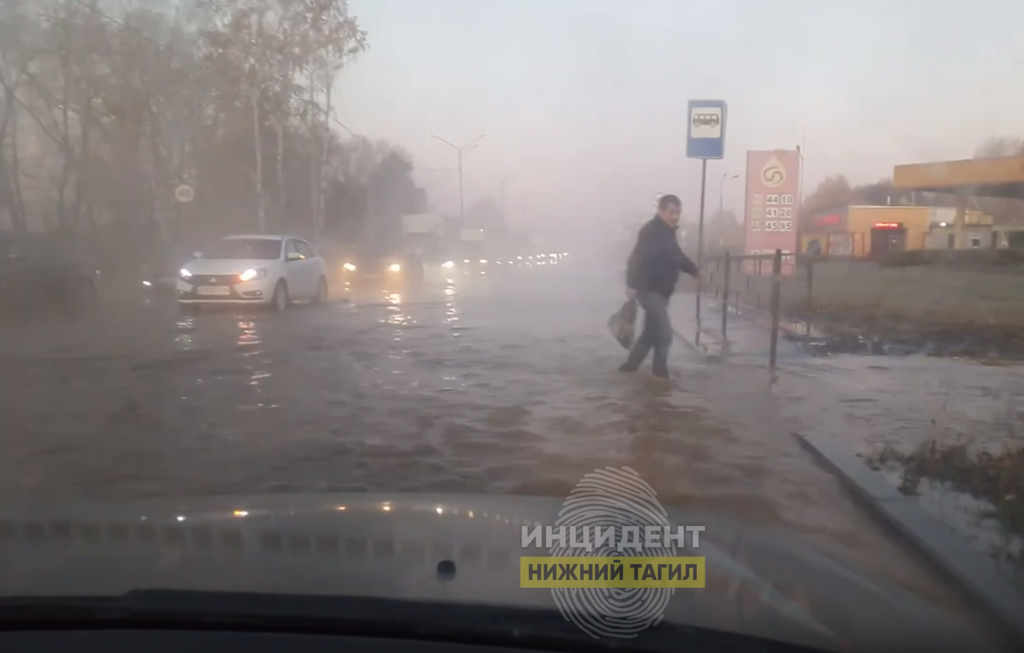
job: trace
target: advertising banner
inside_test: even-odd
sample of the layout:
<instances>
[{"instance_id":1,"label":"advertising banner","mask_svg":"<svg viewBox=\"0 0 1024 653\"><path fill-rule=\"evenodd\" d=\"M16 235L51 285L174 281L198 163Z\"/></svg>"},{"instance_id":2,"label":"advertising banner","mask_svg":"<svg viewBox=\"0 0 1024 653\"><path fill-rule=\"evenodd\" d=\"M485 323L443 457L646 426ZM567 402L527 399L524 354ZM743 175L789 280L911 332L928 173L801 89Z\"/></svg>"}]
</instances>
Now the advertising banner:
<instances>
[{"instance_id":1,"label":"advertising banner","mask_svg":"<svg viewBox=\"0 0 1024 653\"><path fill-rule=\"evenodd\" d=\"M784 254L797 252L797 236L798 199L800 180L800 153L795 150L776 150L772 151L748 151L747 156L744 234L744 255L772 254L780 248ZM795 273L795 260L793 256L783 257L782 274L791 274ZM766 274L772 269L768 261L761 263L760 267ZM757 268L756 262L748 262L748 271Z\"/></svg>"}]
</instances>

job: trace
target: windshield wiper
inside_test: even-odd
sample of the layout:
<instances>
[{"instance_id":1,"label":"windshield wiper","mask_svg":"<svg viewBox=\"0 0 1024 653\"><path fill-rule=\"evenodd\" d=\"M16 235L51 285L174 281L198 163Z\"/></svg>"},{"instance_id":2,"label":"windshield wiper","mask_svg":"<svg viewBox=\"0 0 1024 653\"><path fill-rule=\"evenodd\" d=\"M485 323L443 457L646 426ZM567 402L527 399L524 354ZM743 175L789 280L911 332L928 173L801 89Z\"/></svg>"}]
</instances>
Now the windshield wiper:
<instances>
[{"instance_id":1,"label":"windshield wiper","mask_svg":"<svg viewBox=\"0 0 1024 653\"><path fill-rule=\"evenodd\" d=\"M281 633L310 633L431 641L592 653L596 650L643 653L660 652L812 653L815 649L664 622L630 640L593 639L566 621L557 610L487 605L340 596L322 596L158 590L134 590L118 597L13 598L0 600L0 630L50 628L164 628L238 630Z\"/></svg>"}]
</instances>

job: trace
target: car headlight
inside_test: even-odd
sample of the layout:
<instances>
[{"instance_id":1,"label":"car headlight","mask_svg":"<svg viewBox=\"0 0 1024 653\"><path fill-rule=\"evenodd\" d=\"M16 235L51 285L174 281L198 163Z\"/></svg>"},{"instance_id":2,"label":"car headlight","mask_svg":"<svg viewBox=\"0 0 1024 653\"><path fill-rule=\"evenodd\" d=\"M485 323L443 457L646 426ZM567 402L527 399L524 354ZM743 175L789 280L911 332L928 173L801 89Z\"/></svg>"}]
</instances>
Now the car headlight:
<instances>
[{"instance_id":1,"label":"car headlight","mask_svg":"<svg viewBox=\"0 0 1024 653\"><path fill-rule=\"evenodd\" d=\"M393 272L397 272L401 271L401 265L397 263L394 263L389 266L389 271Z\"/></svg>"},{"instance_id":2,"label":"car headlight","mask_svg":"<svg viewBox=\"0 0 1024 653\"><path fill-rule=\"evenodd\" d=\"M350 272L354 272L357 269L355 265L351 263L347 262L343 264L344 269Z\"/></svg>"},{"instance_id":3,"label":"car headlight","mask_svg":"<svg viewBox=\"0 0 1024 653\"><path fill-rule=\"evenodd\" d=\"M442 265L443 268L449 269L454 267L454 262L449 260L449 261L444 262Z\"/></svg>"},{"instance_id":4,"label":"car headlight","mask_svg":"<svg viewBox=\"0 0 1024 653\"><path fill-rule=\"evenodd\" d=\"M180 269L179 274L182 279L188 279L192 277L192 273L188 270L184 268Z\"/></svg>"},{"instance_id":5,"label":"car headlight","mask_svg":"<svg viewBox=\"0 0 1024 653\"><path fill-rule=\"evenodd\" d=\"M238 277L240 281L245 282L261 279L267 276L265 267L260 269L248 269L239 274Z\"/></svg>"}]
</instances>

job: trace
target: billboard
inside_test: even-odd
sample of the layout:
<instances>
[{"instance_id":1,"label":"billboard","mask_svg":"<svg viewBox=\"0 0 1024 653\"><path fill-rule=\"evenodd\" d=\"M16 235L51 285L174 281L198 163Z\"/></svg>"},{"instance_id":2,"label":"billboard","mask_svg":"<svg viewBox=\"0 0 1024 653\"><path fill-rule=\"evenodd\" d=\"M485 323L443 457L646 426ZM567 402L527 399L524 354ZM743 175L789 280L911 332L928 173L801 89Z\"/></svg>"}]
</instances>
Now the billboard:
<instances>
[{"instance_id":1,"label":"billboard","mask_svg":"<svg viewBox=\"0 0 1024 653\"><path fill-rule=\"evenodd\" d=\"M777 248L786 253L795 253L798 247L797 226L801 156L797 150L776 150L772 151L751 151L747 152L744 234L744 255L773 254ZM791 257L783 259L782 274L792 274L795 270L795 260ZM761 268L766 271L771 269L769 264L762 263ZM750 262L748 269L755 267Z\"/></svg>"}]
</instances>

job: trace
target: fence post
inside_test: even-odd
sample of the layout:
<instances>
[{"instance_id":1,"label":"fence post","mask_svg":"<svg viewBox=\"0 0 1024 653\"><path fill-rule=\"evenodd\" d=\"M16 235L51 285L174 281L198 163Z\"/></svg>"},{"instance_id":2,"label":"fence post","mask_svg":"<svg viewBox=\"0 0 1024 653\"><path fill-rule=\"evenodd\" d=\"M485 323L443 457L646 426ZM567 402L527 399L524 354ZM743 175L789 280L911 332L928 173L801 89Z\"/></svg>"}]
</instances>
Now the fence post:
<instances>
[{"instance_id":1,"label":"fence post","mask_svg":"<svg viewBox=\"0 0 1024 653\"><path fill-rule=\"evenodd\" d=\"M810 338L811 330L811 320L813 313L812 307L813 291L813 274L815 261L812 257L807 260L807 286L806 291L805 314L806 335Z\"/></svg>"},{"instance_id":2,"label":"fence post","mask_svg":"<svg viewBox=\"0 0 1024 653\"><path fill-rule=\"evenodd\" d=\"M782 250L777 248L773 260L773 270L771 292L771 304L770 308L771 314L770 359L769 364L770 370L774 371L776 366L778 337L779 331L780 309Z\"/></svg>"},{"instance_id":3,"label":"fence post","mask_svg":"<svg viewBox=\"0 0 1024 653\"><path fill-rule=\"evenodd\" d=\"M727 339L727 321L730 286L730 279L731 261L729 251L725 251L723 260L724 264L724 275L723 280L722 303L721 330L723 339Z\"/></svg>"}]
</instances>

